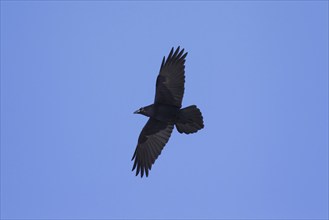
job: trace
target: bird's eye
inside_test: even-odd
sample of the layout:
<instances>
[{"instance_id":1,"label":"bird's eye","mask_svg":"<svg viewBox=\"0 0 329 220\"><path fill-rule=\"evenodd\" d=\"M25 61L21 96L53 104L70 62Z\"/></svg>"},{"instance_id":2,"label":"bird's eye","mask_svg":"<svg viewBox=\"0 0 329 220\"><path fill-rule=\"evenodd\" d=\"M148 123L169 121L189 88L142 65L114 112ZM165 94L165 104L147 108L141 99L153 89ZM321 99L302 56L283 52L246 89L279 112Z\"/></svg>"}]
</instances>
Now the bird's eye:
<instances>
[{"instance_id":1,"label":"bird's eye","mask_svg":"<svg viewBox=\"0 0 329 220\"><path fill-rule=\"evenodd\" d=\"M142 112L142 111L145 109L141 108L138 110Z\"/></svg>"}]
</instances>

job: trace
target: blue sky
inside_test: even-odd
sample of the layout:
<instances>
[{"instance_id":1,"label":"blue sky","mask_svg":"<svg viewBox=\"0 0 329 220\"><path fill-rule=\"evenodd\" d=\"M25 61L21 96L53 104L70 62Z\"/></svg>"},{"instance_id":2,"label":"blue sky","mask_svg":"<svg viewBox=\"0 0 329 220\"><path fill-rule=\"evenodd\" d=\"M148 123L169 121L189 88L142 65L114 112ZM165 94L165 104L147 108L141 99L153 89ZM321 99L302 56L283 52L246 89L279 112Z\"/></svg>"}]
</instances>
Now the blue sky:
<instances>
[{"instance_id":1,"label":"blue sky","mask_svg":"<svg viewBox=\"0 0 329 220\"><path fill-rule=\"evenodd\" d=\"M41 218L45 219L56 218L215 218L219 219L246 218L310 218L328 218L328 1L322 1L180 1L140 2L122 1L46 1L1 1L1 218ZM148 118L131 113L154 100L155 82L163 55L168 55L170 48L179 45L187 51L185 95L182 106L197 104L204 116L205 128L194 135L183 135L175 131L152 169L148 178L135 177L130 160L136 147L138 135Z\"/></svg>"}]
</instances>

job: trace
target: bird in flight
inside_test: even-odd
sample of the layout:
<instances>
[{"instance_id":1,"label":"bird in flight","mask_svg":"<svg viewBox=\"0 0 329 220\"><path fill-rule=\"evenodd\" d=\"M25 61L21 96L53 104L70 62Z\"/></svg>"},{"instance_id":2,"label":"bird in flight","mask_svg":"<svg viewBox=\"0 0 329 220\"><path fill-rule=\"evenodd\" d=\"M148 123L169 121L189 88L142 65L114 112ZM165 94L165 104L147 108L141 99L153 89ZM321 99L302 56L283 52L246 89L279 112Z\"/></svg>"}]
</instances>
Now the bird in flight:
<instances>
[{"instance_id":1,"label":"bird in flight","mask_svg":"<svg viewBox=\"0 0 329 220\"><path fill-rule=\"evenodd\" d=\"M182 101L184 93L185 73L185 59L188 52L184 53L184 49L180 50L179 46L174 53L174 48L172 48L167 58L163 57L163 58L159 74L156 81L156 90L154 103L150 105L143 107L133 113L146 115L149 119L139 135L138 143L132 158L134 162L132 170L136 169L136 176L140 173L142 178L145 172L148 177L149 171L157 158L168 141L175 126L179 133L183 133L188 134L196 132L204 127L203 118L201 112L195 104L182 109Z\"/></svg>"}]
</instances>

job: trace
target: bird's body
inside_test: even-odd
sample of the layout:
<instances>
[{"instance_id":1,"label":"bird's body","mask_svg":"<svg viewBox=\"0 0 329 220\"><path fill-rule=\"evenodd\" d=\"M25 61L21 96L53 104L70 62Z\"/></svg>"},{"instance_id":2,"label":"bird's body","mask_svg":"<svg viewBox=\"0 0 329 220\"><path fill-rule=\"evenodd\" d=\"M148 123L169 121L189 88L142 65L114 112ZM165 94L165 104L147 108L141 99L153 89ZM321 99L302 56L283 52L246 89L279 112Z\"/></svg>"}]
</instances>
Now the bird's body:
<instances>
[{"instance_id":1,"label":"bird's body","mask_svg":"<svg viewBox=\"0 0 329 220\"><path fill-rule=\"evenodd\" d=\"M163 122L176 122L177 118L180 108L177 107L172 105L162 104L155 103L148 106L142 108L144 109L141 114L145 115L145 116L153 118Z\"/></svg>"},{"instance_id":2,"label":"bird's body","mask_svg":"<svg viewBox=\"0 0 329 220\"><path fill-rule=\"evenodd\" d=\"M179 133L184 133L188 134L196 132L204 127L201 111L194 105L185 108L181 108L182 98L183 100L185 77L185 59L187 53L183 54L184 49L180 51L179 46L173 54L173 47L166 61L164 56L161 66L160 72L157 78L156 85L156 93L154 103L150 105L143 107L133 113L142 114L150 118L144 127L139 137L137 146L134 154L132 160L134 160L133 171L137 166L136 177L141 171L141 177L143 177L145 171L147 177L148 173L158 156L160 155L163 148L168 141L175 125Z\"/></svg>"}]
</instances>

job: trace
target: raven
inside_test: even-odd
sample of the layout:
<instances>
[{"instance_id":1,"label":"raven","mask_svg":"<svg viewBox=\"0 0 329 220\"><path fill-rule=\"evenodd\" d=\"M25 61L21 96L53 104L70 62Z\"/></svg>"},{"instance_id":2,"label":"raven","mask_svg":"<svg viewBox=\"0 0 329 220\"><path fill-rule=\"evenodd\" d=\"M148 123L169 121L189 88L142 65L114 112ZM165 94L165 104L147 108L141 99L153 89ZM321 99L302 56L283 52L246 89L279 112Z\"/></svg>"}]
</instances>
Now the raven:
<instances>
[{"instance_id":1,"label":"raven","mask_svg":"<svg viewBox=\"0 0 329 220\"><path fill-rule=\"evenodd\" d=\"M184 91L185 75L185 59L187 55L187 51L184 55L184 49L180 50L179 46L174 53L174 48L172 48L167 58L163 57L163 58L156 84L156 91L154 103L150 105L141 108L133 113L140 114L150 117L140 134L137 146L132 158L134 161L132 172L137 166L136 173L136 177L141 171L141 177L143 177L144 173L148 176L149 171L157 158L168 141L175 125L179 133L183 133L188 134L196 132L204 127L203 118L200 110L194 104L185 108L181 108Z\"/></svg>"}]
</instances>

